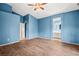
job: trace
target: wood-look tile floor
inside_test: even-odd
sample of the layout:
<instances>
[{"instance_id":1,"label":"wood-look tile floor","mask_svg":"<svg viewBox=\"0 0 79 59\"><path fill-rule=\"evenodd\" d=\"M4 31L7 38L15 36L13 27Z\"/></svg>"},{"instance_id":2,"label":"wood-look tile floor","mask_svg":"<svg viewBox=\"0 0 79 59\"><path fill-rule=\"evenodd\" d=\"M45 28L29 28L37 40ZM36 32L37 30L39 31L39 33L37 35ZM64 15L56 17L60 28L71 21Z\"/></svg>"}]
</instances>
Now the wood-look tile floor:
<instances>
[{"instance_id":1,"label":"wood-look tile floor","mask_svg":"<svg viewBox=\"0 0 79 59\"><path fill-rule=\"evenodd\" d=\"M5 46L1 46L0 49L0 56L78 56L79 54L79 46L67 44L61 42L56 40L52 40L42 39L34 39L30 40L24 40L20 42L13 44Z\"/></svg>"}]
</instances>

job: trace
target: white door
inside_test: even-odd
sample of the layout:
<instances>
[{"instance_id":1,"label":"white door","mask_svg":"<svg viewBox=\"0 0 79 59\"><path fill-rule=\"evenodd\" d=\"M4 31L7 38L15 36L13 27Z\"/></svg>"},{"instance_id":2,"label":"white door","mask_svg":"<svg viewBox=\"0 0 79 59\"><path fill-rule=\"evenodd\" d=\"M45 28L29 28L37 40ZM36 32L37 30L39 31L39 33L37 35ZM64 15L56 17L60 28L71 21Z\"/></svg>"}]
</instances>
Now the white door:
<instances>
[{"instance_id":1,"label":"white door","mask_svg":"<svg viewBox=\"0 0 79 59\"><path fill-rule=\"evenodd\" d=\"M25 23L20 23L20 40L24 40L25 38Z\"/></svg>"}]
</instances>

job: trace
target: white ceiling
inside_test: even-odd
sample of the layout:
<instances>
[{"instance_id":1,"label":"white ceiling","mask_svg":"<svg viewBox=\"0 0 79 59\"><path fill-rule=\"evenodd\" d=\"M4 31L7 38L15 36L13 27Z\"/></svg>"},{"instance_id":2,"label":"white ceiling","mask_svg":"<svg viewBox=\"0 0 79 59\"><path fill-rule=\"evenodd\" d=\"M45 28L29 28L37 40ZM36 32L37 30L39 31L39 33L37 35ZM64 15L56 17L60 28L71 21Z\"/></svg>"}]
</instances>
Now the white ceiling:
<instances>
[{"instance_id":1,"label":"white ceiling","mask_svg":"<svg viewBox=\"0 0 79 59\"><path fill-rule=\"evenodd\" d=\"M13 11L14 11L19 14L25 16L23 15L30 14L34 16L34 17L39 18L45 17L56 14L65 12L69 12L70 11L79 9L79 6L75 3L49 3L44 6L45 10L35 11L34 12L33 7L27 5L27 3L9 3L10 6L11 4Z\"/></svg>"}]
</instances>

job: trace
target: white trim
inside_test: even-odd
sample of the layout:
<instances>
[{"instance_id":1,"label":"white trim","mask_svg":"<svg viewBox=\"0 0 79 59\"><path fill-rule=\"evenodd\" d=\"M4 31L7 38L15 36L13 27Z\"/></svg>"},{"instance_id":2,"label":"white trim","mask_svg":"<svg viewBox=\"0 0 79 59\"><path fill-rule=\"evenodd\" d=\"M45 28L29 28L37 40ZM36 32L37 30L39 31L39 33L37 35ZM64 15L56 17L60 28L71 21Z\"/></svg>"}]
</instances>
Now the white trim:
<instances>
[{"instance_id":1,"label":"white trim","mask_svg":"<svg viewBox=\"0 0 79 59\"><path fill-rule=\"evenodd\" d=\"M53 40L61 41L61 42L63 41L59 38L54 38L51 40L55 39Z\"/></svg>"},{"instance_id":2,"label":"white trim","mask_svg":"<svg viewBox=\"0 0 79 59\"><path fill-rule=\"evenodd\" d=\"M32 36L30 37L29 38L29 39L40 38L37 36Z\"/></svg>"},{"instance_id":3,"label":"white trim","mask_svg":"<svg viewBox=\"0 0 79 59\"><path fill-rule=\"evenodd\" d=\"M61 16L57 16L57 17L52 18L53 22L52 27L53 25L52 29L53 27L52 33L57 33L55 32L60 33L61 33L61 29L60 31L59 26L61 23ZM55 22L58 21L60 22Z\"/></svg>"},{"instance_id":4,"label":"white trim","mask_svg":"<svg viewBox=\"0 0 79 59\"><path fill-rule=\"evenodd\" d=\"M47 39L52 39L50 38L38 36L34 36L36 37L26 38L26 40L28 40L36 38L40 38Z\"/></svg>"},{"instance_id":5,"label":"white trim","mask_svg":"<svg viewBox=\"0 0 79 59\"><path fill-rule=\"evenodd\" d=\"M4 44L2 44L0 46L4 46L12 44L19 42L21 41L17 41L13 42Z\"/></svg>"},{"instance_id":6,"label":"white trim","mask_svg":"<svg viewBox=\"0 0 79 59\"><path fill-rule=\"evenodd\" d=\"M56 39L54 40L56 40L60 41L64 43L76 45L79 45L79 44L75 43L68 42L64 41L61 40L63 39L58 39L60 40ZM51 39L46 37L37 37L35 38L40 38L49 39ZM51 38L52 41L53 39L54 38ZM31 39L33 39L32 37Z\"/></svg>"},{"instance_id":7,"label":"white trim","mask_svg":"<svg viewBox=\"0 0 79 59\"><path fill-rule=\"evenodd\" d=\"M74 45L78 45L79 47L79 44L78 43L74 43L63 41L61 40L63 39L58 39L60 40L56 39L54 39L60 41L61 42ZM55 38L51 38L53 39Z\"/></svg>"},{"instance_id":8,"label":"white trim","mask_svg":"<svg viewBox=\"0 0 79 59\"><path fill-rule=\"evenodd\" d=\"M63 41L61 39L61 42L74 45L78 45L79 47L79 44L78 43L74 43Z\"/></svg>"},{"instance_id":9,"label":"white trim","mask_svg":"<svg viewBox=\"0 0 79 59\"><path fill-rule=\"evenodd\" d=\"M20 23L20 40L26 39L25 38L25 23Z\"/></svg>"},{"instance_id":10,"label":"white trim","mask_svg":"<svg viewBox=\"0 0 79 59\"><path fill-rule=\"evenodd\" d=\"M37 36L33 36L28 38L27 37L24 39L28 40L36 38L40 38Z\"/></svg>"},{"instance_id":11,"label":"white trim","mask_svg":"<svg viewBox=\"0 0 79 59\"><path fill-rule=\"evenodd\" d=\"M37 38L39 38L50 39L52 38L42 37L41 36Z\"/></svg>"}]
</instances>

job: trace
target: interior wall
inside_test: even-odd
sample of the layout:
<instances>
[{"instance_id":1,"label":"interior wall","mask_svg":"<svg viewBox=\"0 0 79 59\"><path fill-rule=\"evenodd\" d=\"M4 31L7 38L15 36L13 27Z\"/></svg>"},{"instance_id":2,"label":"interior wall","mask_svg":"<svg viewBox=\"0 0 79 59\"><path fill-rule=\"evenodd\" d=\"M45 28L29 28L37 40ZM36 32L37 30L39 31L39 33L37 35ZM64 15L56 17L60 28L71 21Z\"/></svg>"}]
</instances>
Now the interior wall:
<instances>
[{"instance_id":1,"label":"interior wall","mask_svg":"<svg viewBox=\"0 0 79 59\"><path fill-rule=\"evenodd\" d=\"M46 17L38 20L38 29L39 37L44 38L51 39L53 35L52 36L53 32L52 34L52 28L53 30L52 25L53 21L52 20L52 16L48 16L50 17Z\"/></svg>"},{"instance_id":2,"label":"interior wall","mask_svg":"<svg viewBox=\"0 0 79 59\"><path fill-rule=\"evenodd\" d=\"M44 38L51 39L53 37L52 33L53 35L52 30L52 17L51 16L43 18L38 20L34 17L31 15L28 15L24 16L24 23L26 19L27 20L26 27L26 37L27 39L31 39L39 37Z\"/></svg>"},{"instance_id":3,"label":"interior wall","mask_svg":"<svg viewBox=\"0 0 79 59\"><path fill-rule=\"evenodd\" d=\"M20 27L19 29L20 25L19 22L20 24L20 16L13 14L2 11L0 11L0 44L5 44L14 42L19 41L19 34L20 30L19 32Z\"/></svg>"},{"instance_id":4,"label":"interior wall","mask_svg":"<svg viewBox=\"0 0 79 59\"><path fill-rule=\"evenodd\" d=\"M38 36L38 20L34 17L31 15L29 15L29 37L30 39L35 38L39 37Z\"/></svg>"},{"instance_id":5,"label":"interior wall","mask_svg":"<svg viewBox=\"0 0 79 59\"><path fill-rule=\"evenodd\" d=\"M38 36L38 20L34 17L33 16L28 14L29 15L24 16L24 22L28 21L27 22L25 27L26 29L25 28L26 31L26 38L29 39L37 38Z\"/></svg>"},{"instance_id":6,"label":"interior wall","mask_svg":"<svg viewBox=\"0 0 79 59\"><path fill-rule=\"evenodd\" d=\"M79 10L74 10L76 11L73 11L65 13L54 15L53 15L50 17L51 16L43 18L38 20L38 27L39 37L45 38L49 38L53 36L52 32L53 28L52 29L53 25L52 27L53 22L52 24L51 21L52 17L61 17L61 37L62 41L68 43L72 44L76 43L74 44L79 44L79 32L78 34L79 30Z\"/></svg>"},{"instance_id":7,"label":"interior wall","mask_svg":"<svg viewBox=\"0 0 79 59\"><path fill-rule=\"evenodd\" d=\"M63 42L72 43L73 44L74 43L79 44L79 10L75 11L69 12L68 13L64 13L62 16L62 26L61 26L62 40Z\"/></svg>"}]
</instances>

